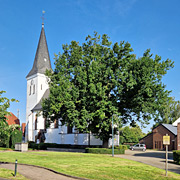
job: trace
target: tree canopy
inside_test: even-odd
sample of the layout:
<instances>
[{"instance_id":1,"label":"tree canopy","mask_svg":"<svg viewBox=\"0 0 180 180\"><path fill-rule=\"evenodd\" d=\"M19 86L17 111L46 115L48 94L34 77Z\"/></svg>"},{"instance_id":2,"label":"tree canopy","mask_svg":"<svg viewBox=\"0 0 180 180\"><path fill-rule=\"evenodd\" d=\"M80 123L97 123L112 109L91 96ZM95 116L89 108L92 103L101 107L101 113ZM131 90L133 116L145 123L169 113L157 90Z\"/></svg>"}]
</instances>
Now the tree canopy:
<instances>
[{"instance_id":1,"label":"tree canopy","mask_svg":"<svg viewBox=\"0 0 180 180\"><path fill-rule=\"evenodd\" d=\"M131 127L127 126L120 129L120 142L121 144L126 143L138 143L141 138L145 136L145 132L144 134L138 125L134 126L136 127Z\"/></svg>"},{"instance_id":2,"label":"tree canopy","mask_svg":"<svg viewBox=\"0 0 180 180\"><path fill-rule=\"evenodd\" d=\"M4 95L2 94L7 92L5 91L0 91L0 121L6 122L6 115L10 115L10 114L7 110L10 106L10 102L18 102L18 101L12 98L13 99L9 99L6 97L1 96Z\"/></svg>"},{"instance_id":3,"label":"tree canopy","mask_svg":"<svg viewBox=\"0 0 180 180\"><path fill-rule=\"evenodd\" d=\"M95 35L87 37L85 42L81 45L77 41L72 41L70 45L63 45L63 52L55 56L55 68L54 72L48 71L47 74L50 79L49 85L50 87L50 95L48 99L44 100L42 104L43 108L43 115L50 121L61 118L62 124L68 124L75 127L81 132L92 132L105 142L111 137L112 128L111 126L112 116L115 115L119 118L115 118L115 124L119 125L123 123L139 121L143 123L147 123L152 118L159 116L159 110L162 104L166 101L170 91L166 90L164 85L161 80L168 70L173 67L173 62L169 59L162 61L160 56L156 55L154 58L149 49L145 51L142 57L136 58L130 43L122 41L123 42L113 44L105 33L101 36L96 33L93 34Z\"/></svg>"},{"instance_id":4,"label":"tree canopy","mask_svg":"<svg viewBox=\"0 0 180 180\"><path fill-rule=\"evenodd\" d=\"M180 116L180 102L175 100L175 98L173 97L168 97L167 99L161 107L159 111L160 116L155 119L155 123L152 128L153 128L162 123L169 124L171 124L177 120Z\"/></svg>"},{"instance_id":5,"label":"tree canopy","mask_svg":"<svg viewBox=\"0 0 180 180\"><path fill-rule=\"evenodd\" d=\"M9 144L11 132L11 131L15 130L12 128L17 126L8 126L8 124L6 120L6 116L8 115L12 115L6 110L10 107L10 102L18 102L18 101L12 98L13 99L8 99L8 98L3 96L2 97L3 93L7 93L4 91L0 91L0 146L4 146L9 147Z\"/></svg>"}]
</instances>

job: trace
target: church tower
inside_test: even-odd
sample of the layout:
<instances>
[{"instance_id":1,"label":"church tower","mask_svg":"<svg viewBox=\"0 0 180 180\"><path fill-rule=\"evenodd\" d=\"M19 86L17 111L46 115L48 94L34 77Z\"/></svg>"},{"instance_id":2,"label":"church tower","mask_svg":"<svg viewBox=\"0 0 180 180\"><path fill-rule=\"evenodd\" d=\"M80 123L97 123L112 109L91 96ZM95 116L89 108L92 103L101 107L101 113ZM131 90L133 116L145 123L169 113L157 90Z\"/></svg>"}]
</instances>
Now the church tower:
<instances>
[{"instance_id":1,"label":"church tower","mask_svg":"<svg viewBox=\"0 0 180 180\"><path fill-rule=\"evenodd\" d=\"M32 111L36 106L36 110L39 106L42 98L49 88L48 83L48 79L45 75L46 69L50 70L51 69L51 64L48 49L45 33L44 27L44 23L42 23L42 27L39 40L33 65L32 69L30 71L26 77L27 81L27 90L26 109L26 141L32 141L33 139L33 134L35 118L32 112Z\"/></svg>"}]
</instances>

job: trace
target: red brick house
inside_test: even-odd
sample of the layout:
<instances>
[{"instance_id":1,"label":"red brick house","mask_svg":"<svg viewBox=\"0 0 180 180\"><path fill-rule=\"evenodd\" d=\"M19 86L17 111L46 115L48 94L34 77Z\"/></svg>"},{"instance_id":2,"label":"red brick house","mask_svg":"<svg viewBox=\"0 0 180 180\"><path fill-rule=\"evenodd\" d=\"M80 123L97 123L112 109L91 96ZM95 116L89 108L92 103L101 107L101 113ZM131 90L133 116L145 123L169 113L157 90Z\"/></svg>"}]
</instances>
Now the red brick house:
<instances>
[{"instance_id":1,"label":"red brick house","mask_svg":"<svg viewBox=\"0 0 180 180\"><path fill-rule=\"evenodd\" d=\"M159 125L153 129L151 133L144 137L140 140L140 143L145 143L148 150L149 149L156 149L161 150L165 149L165 146L163 144L163 135L164 137L167 133L170 137L170 145L168 147L169 150L173 150L178 149L177 144L177 126L173 126L172 124L161 124ZM180 124L179 125L180 127Z\"/></svg>"},{"instance_id":2,"label":"red brick house","mask_svg":"<svg viewBox=\"0 0 180 180\"><path fill-rule=\"evenodd\" d=\"M20 125L20 120L11 112L9 113L12 115L7 115L6 118L6 120L9 126L10 125L15 124Z\"/></svg>"}]
</instances>

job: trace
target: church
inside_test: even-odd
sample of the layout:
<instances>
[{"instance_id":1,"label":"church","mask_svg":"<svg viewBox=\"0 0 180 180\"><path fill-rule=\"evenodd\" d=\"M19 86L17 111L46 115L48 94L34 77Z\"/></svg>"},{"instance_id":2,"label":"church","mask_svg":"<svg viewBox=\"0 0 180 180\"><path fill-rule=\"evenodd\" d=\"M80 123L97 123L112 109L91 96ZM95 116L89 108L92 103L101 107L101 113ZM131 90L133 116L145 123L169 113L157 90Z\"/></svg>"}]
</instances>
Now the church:
<instances>
[{"instance_id":1,"label":"church","mask_svg":"<svg viewBox=\"0 0 180 180\"><path fill-rule=\"evenodd\" d=\"M38 142L38 135L42 132L44 136L43 142L50 143L64 144L79 145L85 145L83 146L92 145L102 145L102 141L91 134L85 133L79 133L75 128L71 128L67 126L62 126L60 120L57 120L53 123L51 123L50 127L46 129L45 124L45 120L42 115L42 107L41 105L42 99L48 98L50 91L49 92L48 78L45 74L47 68L48 70L52 69L51 64L45 33L44 27L44 23L42 23L42 27L38 44L32 69L30 71L26 77L27 82L27 86L26 119L26 129L25 140L26 142L31 141ZM114 139L114 144L117 145L119 144L119 136L117 135ZM111 146L112 144L112 139L109 139L108 145Z\"/></svg>"}]
</instances>

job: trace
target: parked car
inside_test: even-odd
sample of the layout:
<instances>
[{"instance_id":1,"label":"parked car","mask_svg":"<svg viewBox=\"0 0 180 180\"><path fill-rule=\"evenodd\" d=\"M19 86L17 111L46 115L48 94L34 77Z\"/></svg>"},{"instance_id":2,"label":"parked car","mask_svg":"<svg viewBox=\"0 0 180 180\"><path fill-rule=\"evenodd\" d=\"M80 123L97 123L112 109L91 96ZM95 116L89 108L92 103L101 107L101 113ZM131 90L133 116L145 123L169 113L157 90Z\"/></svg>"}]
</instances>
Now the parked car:
<instances>
[{"instance_id":1,"label":"parked car","mask_svg":"<svg viewBox=\"0 0 180 180\"><path fill-rule=\"evenodd\" d=\"M135 144L135 145L130 147L131 150L139 150L146 151L146 145L144 144Z\"/></svg>"}]
</instances>

